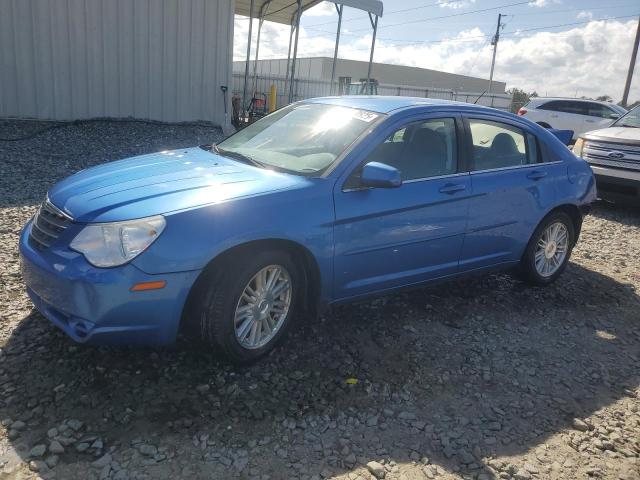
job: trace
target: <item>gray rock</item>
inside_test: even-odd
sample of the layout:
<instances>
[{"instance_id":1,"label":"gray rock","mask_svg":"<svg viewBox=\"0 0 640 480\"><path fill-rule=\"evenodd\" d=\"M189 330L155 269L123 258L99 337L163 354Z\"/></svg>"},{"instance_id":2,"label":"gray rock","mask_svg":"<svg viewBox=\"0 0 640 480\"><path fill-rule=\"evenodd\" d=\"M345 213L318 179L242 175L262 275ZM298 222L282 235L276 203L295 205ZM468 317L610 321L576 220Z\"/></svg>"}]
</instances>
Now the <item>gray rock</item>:
<instances>
[{"instance_id":1,"label":"gray rock","mask_svg":"<svg viewBox=\"0 0 640 480\"><path fill-rule=\"evenodd\" d=\"M366 466L370 473L376 477L377 479L381 479L385 478L386 472L386 471L383 465L378 462L374 461L371 461L366 464Z\"/></svg>"},{"instance_id":2,"label":"gray rock","mask_svg":"<svg viewBox=\"0 0 640 480\"><path fill-rule=\"evenodd\" d=\"M83 422L77 419L71 419L66 422L66 425L70 428L75 432L79 431L82 427L83 426Z\"/></svg>"},{"instance_id":3,"label":"gray rock","mask_svg":"<svg viewBox=\"0 0 640 480\"><path fill-rule=\"evenodd\" d=\"M49 455L45 460L45 462L49 468L53 468L58 464L59 460L59 456L57 455Z\"/></svg>"},{"instance_id":4,"label":"gray rock","mask_svg":"<svg viewBox=\"0 0 640 480\"><path fill-rule=\"evenodd\" d=\"M138 446L138 450L142 455L149 456L149 457L153 456L157 453L157 449L158 448L153 445L147 444L142 444Z\"/></svg>"},{"instance_id":5,"label":"gray rock","mask_svg":"<svg viewBox=\"0 0 640 480\"><path fill-rule=\"evenodd\" d=\"M64 448L60 442L56 440L52 440L49 446L49 451L53 454L58 455L64 453L65 449Z\"/></svg>"},{"instance_id":6,"label":"gray rock","mask_svg":"<svg viewBox=\"0 0 640 480\"><path fill-rule=\"evenodd\" d=\"M46 445L42 444L38 444L31 449L29 455L30 457L35 458L42 457L45 453L47 449Z\"/></svg>"},{"instance_id":7,"label":"gray rock","mask_svg":"<svg viewBox=\"0 0 640 480\"><path fill-rule=\"evenodd\" d=\"M93 462L92 461L92 466L98 468L104 468L104 466L109 465L112 461L112 455L108 453L104 454L104 455Z\"/></svg>"},{"instance_id":8,"label":"gray rock","mask_svg":"<svg viewBox=\"0 0 640 480\"><path fill-rule=\"evenodd\" d=\"M576 418L575 417L572 421L572 425L574 429L585 432L589 430L589 427L587 423L580 419Z\"/></svg>"}]
</instances>

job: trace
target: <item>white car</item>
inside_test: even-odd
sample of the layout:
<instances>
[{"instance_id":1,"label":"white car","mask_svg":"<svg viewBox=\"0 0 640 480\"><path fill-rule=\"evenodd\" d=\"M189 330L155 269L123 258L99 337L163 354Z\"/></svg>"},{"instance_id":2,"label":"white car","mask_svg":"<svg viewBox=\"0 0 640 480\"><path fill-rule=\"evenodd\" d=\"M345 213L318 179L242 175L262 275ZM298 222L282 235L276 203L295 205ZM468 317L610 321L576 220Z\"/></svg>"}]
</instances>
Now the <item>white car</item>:
<instances>
[{"instance_id":1,"label":"white car","mask_svg":"<svg viewBox=\"0 0 640 480\"><path fill-rule=\"evenodd\" d=\"M589 131L608 127L615 121L627 112L624 108L612 103L592 100L564 98L548 98L534 97L518 111L518 115L522 116L546 128L551 128L563 130L570 130L574 132L573 139L577 139L581 134Z\"/></svg>"}]
</instances>

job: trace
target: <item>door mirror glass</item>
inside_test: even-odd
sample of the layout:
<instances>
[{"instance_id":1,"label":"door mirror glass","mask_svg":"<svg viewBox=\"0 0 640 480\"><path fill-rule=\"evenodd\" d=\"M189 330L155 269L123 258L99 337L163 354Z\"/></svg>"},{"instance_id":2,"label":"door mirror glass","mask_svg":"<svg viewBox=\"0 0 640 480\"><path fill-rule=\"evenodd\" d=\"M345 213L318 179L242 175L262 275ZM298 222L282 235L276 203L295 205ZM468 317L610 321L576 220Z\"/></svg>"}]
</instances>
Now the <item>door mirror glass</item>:
<instances>
[{"instance_id":1,"label":"door mirror glass","mask_svg":"<svg viewBox=\"0 0 640 480\"><path fill-rule=\"evenodd\" d=\"M360 183L362 187L385 188L396 188L402 186L402 180L400 171L394 167L380 162L369 162L363 166L360 179Z\"/></svg>"}]
</instances>

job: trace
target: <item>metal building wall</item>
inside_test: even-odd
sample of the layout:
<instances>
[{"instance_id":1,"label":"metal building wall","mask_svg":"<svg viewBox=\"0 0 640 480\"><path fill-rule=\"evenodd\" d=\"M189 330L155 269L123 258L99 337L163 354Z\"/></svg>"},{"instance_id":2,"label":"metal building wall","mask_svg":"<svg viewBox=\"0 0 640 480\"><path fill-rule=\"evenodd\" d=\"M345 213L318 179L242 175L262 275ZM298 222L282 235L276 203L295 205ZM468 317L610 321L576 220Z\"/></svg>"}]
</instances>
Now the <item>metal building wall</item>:
<instances>
[{"instance_id":1,"label":"metal building wall","mask_svg":"<svg viewBox=\"0 0 640 480\"><path fill-rule=\"evenodd\" d=\"M488 88L488 79L480 78L421 68L390 64L374 63L372 69L372 77L384 84L402 85L420 88L435 88L448 89L461 92L482 92ZM324 57L299 58L296 67L296 77L300 79L319 80L331 80L332 58ZM367 77L368 62L343 59L339 58L336 64L336 78L343 76L350 76L355 81ZM271 76L271 75L284 76L286 68L286 58L284 59L269 59L259 60L257 68L258 75ZM494 93L504 93L506 88L506 82L494 81L493 88ZM234 72L244 72L245 61L234 61ZM253 73L253 61L250 65L250 72Z\"/></svg>"},{"instance_id":2,"label":"metal building wall","mask_svg":"<svg viewBox=\"0 0 640 480\"><path fill-rule=\"evenodd\" d=\"M222 125L225 118L221 85L228 85L230 98L232 71L234 0L0 0L0 117L11 117L67 120L100 117L128 117L174 122L203 120Z\"/></svg>"}]
</instances>

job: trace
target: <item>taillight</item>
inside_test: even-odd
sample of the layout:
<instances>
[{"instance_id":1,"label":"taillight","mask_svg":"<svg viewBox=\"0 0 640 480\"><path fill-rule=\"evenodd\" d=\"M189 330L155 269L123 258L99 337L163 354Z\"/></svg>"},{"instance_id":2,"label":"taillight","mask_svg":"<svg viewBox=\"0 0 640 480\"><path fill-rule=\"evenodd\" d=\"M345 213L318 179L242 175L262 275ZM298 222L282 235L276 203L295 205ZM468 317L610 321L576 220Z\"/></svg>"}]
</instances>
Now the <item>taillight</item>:
<instances>
[{"instance_id":1,"label":"taillight","mask_svg":"<svg viewBox=\"0 0 640 480\"><path fill-rule=\"evenodd\" d=\"M518 110L517 115L522 116L526 114L527 113L527 109L523 107L522 107Z\"/></svg>"}]
</instances>

